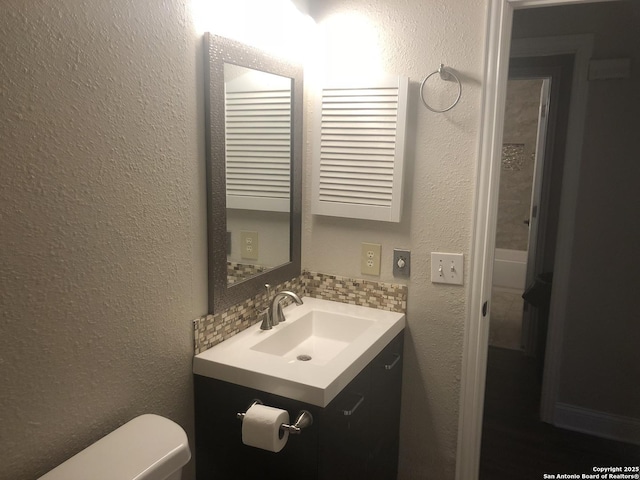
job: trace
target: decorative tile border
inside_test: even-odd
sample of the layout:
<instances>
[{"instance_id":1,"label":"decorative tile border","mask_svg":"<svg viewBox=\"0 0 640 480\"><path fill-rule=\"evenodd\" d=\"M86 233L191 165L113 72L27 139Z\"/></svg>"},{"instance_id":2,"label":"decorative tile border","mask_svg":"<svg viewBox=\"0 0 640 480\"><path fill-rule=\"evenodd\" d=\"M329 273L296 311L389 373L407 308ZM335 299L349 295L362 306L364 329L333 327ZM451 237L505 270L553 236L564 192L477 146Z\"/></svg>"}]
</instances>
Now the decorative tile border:
<instances>
[{"instance_id":1,"label":"decorative tile border","mask_svg":"<svg viewBox=\"0 0 640 480\"><path fill-rule=\"evenodd\" d=\"M195 354L201 353L240 332L257 322L258 313L268 307L267 296L265 292L230 308L223 312L198 318L193 321L194 331L194 344ZM273 291L290 290L301 296L305 295L302 280L302 275L276 286Z\"/></svg>"},{"instance_id":2,"label":"decorative tile border","mask_svg":"<svg viewBox=\"0 0 640 480\"><path fill-rule=\"evenodd\" d=\"M227 262L227 283L230 285L244 280L267 270L271 267L257 265L236 263L237 262Z\"/></svg>"},{"instance_id":3,"label":"decorative tile border","mask_svg":"<svg viewBox=\"0 0 640 480\"><path fill-rule=\"evenodd\" d=\"M408 287L404 285L383 283L374 281L350 278L318 273L304 272L305 292L307 296L356 305L403 313L406 313Z\"/></svg>"},{"instance_id":4,"label":"decorative tile border","mask_svg":"<svg viewBox=\"0 0 640 480\"><path fill-rule=\"evenodd\" d=\"M503 144L502 149L502 166L504 170L511 170L518 171L522 169L525 159L525 144Z\"/></svg>"},{"instance_id":5,"label":"decorative tile border","mask_svg":"<svg viewBox=\"0 0 640 480\"><path fill-rule=\"evenodd\" d=\"M405 313L406 309L408 290L406 285L391 284L304 271L300 276L276 286L274 291L291 290L301 296L307 296L367 307ZM214 315L207 315L194 320L194 342L195 354L201 353L240 332L257 322L258 313L269 306L265 292L225 311ZM290 299L285 299L284 304L292 303Z\"/></svg>"}]
</instances>

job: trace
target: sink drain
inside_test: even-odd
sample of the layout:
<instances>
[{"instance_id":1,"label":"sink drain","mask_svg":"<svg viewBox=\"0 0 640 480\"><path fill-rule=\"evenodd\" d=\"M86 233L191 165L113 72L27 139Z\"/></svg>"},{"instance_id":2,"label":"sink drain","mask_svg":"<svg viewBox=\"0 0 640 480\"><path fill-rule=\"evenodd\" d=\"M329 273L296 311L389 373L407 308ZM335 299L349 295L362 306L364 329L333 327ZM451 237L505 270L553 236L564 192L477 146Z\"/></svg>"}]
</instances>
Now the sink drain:
<instances>
[{"instance_id":1,"label":"sink drain","mask_svg":"<svg viewBox=\"0 0 640 480\"><path fill-rule=\"evenodd\" d=\"M312 359L313 358L309 355L303 354L297 356L297 360L304 361L308 361Z\"/></svg>"}]
</instances>

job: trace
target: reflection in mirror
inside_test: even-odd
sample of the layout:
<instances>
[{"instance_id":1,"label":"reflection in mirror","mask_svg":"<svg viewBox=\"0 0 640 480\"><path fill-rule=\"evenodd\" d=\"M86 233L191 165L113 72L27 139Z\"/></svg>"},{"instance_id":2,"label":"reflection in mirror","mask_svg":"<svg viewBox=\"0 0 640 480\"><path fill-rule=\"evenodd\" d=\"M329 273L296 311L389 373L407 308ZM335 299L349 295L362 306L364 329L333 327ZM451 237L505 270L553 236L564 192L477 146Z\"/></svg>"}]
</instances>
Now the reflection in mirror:
<instances>
[{"instance_id":1,"label":"reflection in mirror","mask_svg":"<svg viewBox=\"0 0 640 480\"><path fill-rule=\"evenodd\" d=\"M228 285L242 281L290 261L290 247L291 121L291 78L224 62L225 108L227 239L232 244L227 249Z\"/></svg>"},{"instance_id":2,"label":"reflection in mirror","mask_svg":"<svg viewBox=\"0 0 640 480\"><path fill-rule=\"evenodd\" d=\"M245 45L222 37L205 34L205 81L208 229L209 271L209 313L217 313L265 291L264 284L277 285L300 275L302 126L302 70L300 66Z\"/></svg>"}]
</instances>

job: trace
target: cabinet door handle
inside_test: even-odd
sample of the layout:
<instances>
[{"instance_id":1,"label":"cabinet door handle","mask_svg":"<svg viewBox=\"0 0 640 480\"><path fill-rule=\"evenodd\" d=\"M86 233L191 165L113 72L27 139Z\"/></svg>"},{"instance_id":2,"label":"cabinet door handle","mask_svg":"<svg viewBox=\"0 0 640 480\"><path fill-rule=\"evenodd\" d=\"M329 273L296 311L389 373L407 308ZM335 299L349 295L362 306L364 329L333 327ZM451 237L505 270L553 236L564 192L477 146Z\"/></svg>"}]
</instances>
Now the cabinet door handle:
<instances>
[{"instance_id":1,"label":"cabinet door handle","mask_svg":"<svg viewBox=\"0 0 640 480\"><path fill-rule=\"evenodd\" d=\"M342 412L344 416L349 416L353 415L358 408L362 403L363 402L365 397L361 394L355 394L360 397L359 398L358 400L352 408L348 410L343 410Z\"/></svg>"},{"instance_id":2,"label":"cabinet door handle","mask_svg":"<svg viewBox=\"0 0 640 480\"><path fill-rule=\"evenodd\" d=\"M401 358L401 355L399 354L394 354L395 359L394 359L392 363L384 365L385 370L390 370L394 368L397 365Z\"/></svg>"}]
</instances>

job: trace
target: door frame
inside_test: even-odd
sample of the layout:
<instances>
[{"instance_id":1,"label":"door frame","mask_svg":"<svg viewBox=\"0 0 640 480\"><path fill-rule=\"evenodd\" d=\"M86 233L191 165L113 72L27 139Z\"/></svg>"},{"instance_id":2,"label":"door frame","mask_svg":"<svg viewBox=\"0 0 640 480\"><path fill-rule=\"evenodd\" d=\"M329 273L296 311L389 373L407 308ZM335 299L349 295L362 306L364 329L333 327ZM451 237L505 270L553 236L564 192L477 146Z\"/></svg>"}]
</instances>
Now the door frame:
<instances>
[{"instance_id":1,"label":"door frame","mask_svg":"<svg viewBox=\"0 0 640 480\"><path fill-rule=\"evenodd\" d=\"M480 135L473 218L474 218L470 268L470 285L467 301L468 306L463 350L456 474L456 480L473 480L478 479L488 346L489 320L482 312L484 304L489 301L491 293L497 214L497 207L504 113L514 11L518 9L592 3L599 0L491 0L489 4L485 36L484 83L482 98ZM570 138L581 138L586 110L587 81L586 76L593 43L593 37L581 35L572 52L555 52L547 54L573 53L575 57L571 104L570 108L576 112L570 120L564 168L579 168L582 142L571 141ZM574 209L577 201L578 175L572 175L563 186L560 210L560 224L567 223L570 227L569 236L558 241L557 254L570 250L573 239L573 221L564 221ZM541 410L546 420L553 415L558 385L557 367L547 378L547 393L543 392ZM565 297L570 267L567 262L566 276L555 274L551 310L561 319L562 302L558 305L557 299ZM552 345L547 344L547 354L550 362L559 361L558 349L562 344L562 327L552 329L550 325L548 340L553 338ZM540 56L540 51L522 52L522 56ZM552 49L557 43L548 40L547 47ZM576 78L583 79L576 85Z\"/></svg>"}]
</instances>

